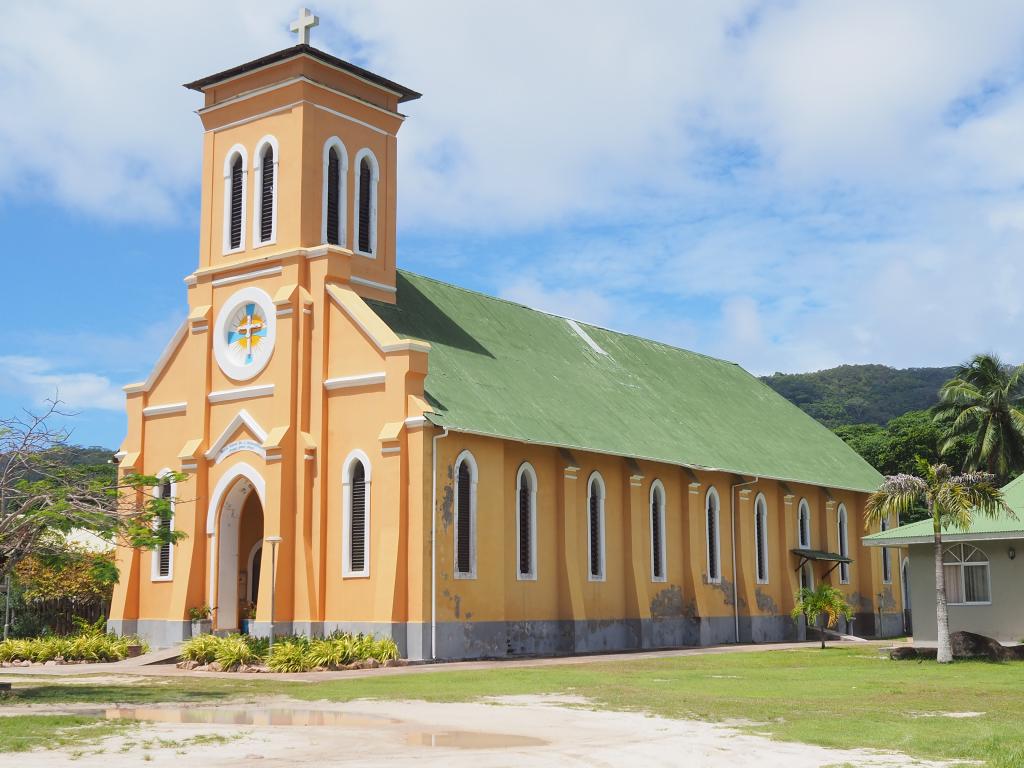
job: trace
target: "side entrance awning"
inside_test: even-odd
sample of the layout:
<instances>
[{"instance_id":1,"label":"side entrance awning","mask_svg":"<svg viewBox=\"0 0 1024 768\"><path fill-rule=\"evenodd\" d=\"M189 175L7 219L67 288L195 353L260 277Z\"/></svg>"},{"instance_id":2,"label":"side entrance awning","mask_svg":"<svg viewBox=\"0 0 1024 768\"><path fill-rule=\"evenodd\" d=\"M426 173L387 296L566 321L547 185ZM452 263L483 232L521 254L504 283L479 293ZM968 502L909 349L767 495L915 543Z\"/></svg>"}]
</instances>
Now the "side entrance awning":
<instances>
[{"instance_id":1,"label":"side entrance awning","mask_svg":"<svg viewBox=\"0 0 1024 768\"><path fill-rule=\"evenodd\" d=\"M849 564L854 561L850 558L840 554L817 550L799 548L795 548L790 551L800 559L795 571L799 571L808 562L830 562L834 565L823 575L827 576L841 564Z\"/></svg>"}]
</instances>

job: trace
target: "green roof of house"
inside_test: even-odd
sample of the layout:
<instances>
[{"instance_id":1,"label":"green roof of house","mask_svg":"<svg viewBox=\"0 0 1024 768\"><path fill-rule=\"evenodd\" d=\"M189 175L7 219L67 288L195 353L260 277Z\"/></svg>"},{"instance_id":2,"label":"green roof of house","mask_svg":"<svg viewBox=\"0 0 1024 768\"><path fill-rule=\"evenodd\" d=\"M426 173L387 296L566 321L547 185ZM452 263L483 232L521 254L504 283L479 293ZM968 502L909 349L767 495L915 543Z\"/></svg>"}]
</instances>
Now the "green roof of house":
<instances>
[{"instance_id":1,"label":"green roof of house","mask_svg":"<svg viewBox=\"0 0 1024 768\"><path fill-rule=\"evenodd\" d=\"M427 415L434 424L457 431L535 443L850 490L872 491L881 483L881 475L834 434L737 365L653 341L573 321L400 270L397 279L397 303L368 302L381 319L398 334L431 343L425 389L434 413Z\"/></svg>"},{"instance_id":2,"label":"green roof of house","mask_svg":"<svg viewBox=\"0 0 1024 768\"><path fill-rule=\"evenodd\" d=\"M946 525L943 529L943 539L948 541L982 539L1011 539L1024 538L1024 475L1002 487L1005 501L1016 517L1004 513L993 517L974 515L970 526L966 531ZM870 535L863 538L864 543L870 546L894 545L933 542L933 523L929 518Z\"/></svg>"}]
</instances>

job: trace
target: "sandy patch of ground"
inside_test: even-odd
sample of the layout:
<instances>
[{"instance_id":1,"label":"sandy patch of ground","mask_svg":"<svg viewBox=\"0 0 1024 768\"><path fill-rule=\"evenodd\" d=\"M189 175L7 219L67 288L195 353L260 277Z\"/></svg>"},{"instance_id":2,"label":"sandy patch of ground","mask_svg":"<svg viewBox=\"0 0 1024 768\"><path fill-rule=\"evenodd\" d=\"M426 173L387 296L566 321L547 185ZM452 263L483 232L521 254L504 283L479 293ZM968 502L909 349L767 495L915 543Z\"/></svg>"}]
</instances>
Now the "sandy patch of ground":
<instances>
[{"instance_id":1,"label":"sandy patch of ground","mask_svg":"<svg viewBox=\"0 0 1024 768\"><path fill-rule=\"evenodd\" d=\"M559 766L577 764L589 767L635 765L658 766L705 766L709 768L815 768L845 764L883 768L943 765L913 760L905 756L862 750L837 750L772 740L722 725L651 717L640 714L578 709L586 701L576 697L517 696L472 703L446 703L361 701L344 704L269 700L254 704L224 704L175 710L168 716L186 721L145 723L127 735L113 738L84 751L72 765L124 768L145 762L154 766L180 766L183 760L202 766L340 766L382 764L404 766L444 764L445 768L489 768L493 766ZM37 751L17 756L19 768L67 766L70 754L66 751ZM218 722L206 724L187 721L208 717ZM66 707L51 707L51 712L68 711Z\"/></svg>"}]
</instances>

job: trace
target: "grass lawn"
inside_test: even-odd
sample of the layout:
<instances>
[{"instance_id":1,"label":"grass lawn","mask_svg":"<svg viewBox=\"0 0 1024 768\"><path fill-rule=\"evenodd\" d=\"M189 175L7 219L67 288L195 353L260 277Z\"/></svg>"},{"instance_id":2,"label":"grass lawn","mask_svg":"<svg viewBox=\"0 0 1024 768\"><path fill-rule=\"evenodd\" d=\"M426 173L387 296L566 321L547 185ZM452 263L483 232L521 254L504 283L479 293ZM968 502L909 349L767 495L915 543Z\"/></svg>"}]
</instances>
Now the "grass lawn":
<instances>
[{"instance_id":1,"label":"grass lawn","mask_svg":"<svg viewBox=\"0 0 1024 768\"><path fill-rule=\"evenodd\" d=\"M778 738L840 748L863 747L904 751L916 757L956 760L983 760L999 768L1024 765L1024 663L959 662L945 667L932 662L892 662L873 649L843 649L775 651L479 671L437 672L306 683L260 680L226 680L201 677L164 679L150 678L130 686L64 685L37 680L0 705L36 702L146 703L216 701L282 693L299 700L420 699L431 701L464 701L491 695L566 693L589 697L598 708L648 712L675 718L751 721L750 729ZM5 742L4 730L19 726L0 717L0 746ZM984 713L978 717L948 718L940 713Z\"/></svg>"},{"instance_id":2,"label":"grass lawn","mask_svg":"<svg viewBox=\"0 0 1024 768\"><path fill-rule=\"evenodd\" d=\"M26 715L0 718L0 753L27 751L39 747L56 748L66 746L83 746L97 741L136 725L122 721L107 721L96 717L80 715Z\"/></svg>"}]
</instances>

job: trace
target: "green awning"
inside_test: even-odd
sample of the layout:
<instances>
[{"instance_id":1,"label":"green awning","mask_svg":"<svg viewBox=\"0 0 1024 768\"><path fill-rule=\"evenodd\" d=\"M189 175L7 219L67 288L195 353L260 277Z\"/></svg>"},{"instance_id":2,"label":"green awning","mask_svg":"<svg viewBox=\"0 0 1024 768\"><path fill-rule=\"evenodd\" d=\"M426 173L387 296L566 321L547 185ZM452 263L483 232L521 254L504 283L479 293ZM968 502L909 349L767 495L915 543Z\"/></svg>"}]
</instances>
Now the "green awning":
<instances>
[{"instance_id":1,"label":"green awning","mask_svg":"<svg viewBox=\"0 0 1024 768\"><path fill-rule=\"evenodd\" d=\"M792 554L796 555L804 561L820 561L852 564L852 559L837 553L808 549L796 548L791 550Z\"/></svg>"}]
</instances>

